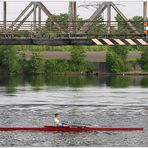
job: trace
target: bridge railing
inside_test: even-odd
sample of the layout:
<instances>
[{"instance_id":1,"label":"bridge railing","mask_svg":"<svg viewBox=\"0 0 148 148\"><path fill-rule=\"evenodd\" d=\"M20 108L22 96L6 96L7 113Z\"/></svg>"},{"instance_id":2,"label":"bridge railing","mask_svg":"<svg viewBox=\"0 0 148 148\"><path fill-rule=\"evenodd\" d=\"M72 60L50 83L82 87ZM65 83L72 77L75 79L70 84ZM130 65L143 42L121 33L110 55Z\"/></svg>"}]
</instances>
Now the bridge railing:
<instances>
[{"instance_id":1,"label":"bridge railing","mask_svg":"<svg viewBox=\"0 0 148 148\"><path fill-rule=\"evenodd\" d=\"M133 37L133 38L138 36L141 37L147 37L144 33L144 26L145 22L141 21L135 21L129 22L133 25L129 25L128 22L122 21L113 21L109 22L105 21L78 21L74 22L66 21L59 21L55 22L51 21L35 21L37 22L29 21L22 22L18 21L17 22L13 21L8 21L6 22L0 21L0 38L51 38L49 39L56 38L90 38L95 37L99 38L106 37L116 37L120 38L129 37Z\"/></svg>"}]
</instances>

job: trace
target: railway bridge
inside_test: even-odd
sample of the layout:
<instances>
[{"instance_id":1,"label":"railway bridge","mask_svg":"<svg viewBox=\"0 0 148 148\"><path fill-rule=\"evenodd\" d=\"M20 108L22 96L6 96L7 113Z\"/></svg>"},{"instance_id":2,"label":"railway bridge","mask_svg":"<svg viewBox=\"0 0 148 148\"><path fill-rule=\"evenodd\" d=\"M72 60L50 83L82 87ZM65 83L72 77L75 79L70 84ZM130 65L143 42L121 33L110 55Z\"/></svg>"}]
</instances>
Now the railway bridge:
<instances>
[{"instance_id":1,"label":"railway bridge","mask_svg":"<svg viewBox=\"0 0 148 148\"><path fill-rule=\"evenodd\" d=\"M0 23L0 45L47 45L51 46L72 45L97 45L99 46L108 45L112 46L117 45L130 45L135 46L140 45L147 46L148 44L147 32L144 28L148 29L147 24L147 2L143 2L143 20L138 21L134 21L127 18L117 6L116 4L110 1L109 2L105 1L97 5L95 12L86 20L78 17L77 10L77 2L73 1L74 2L69 2L69 8L67 13L68 19L63 21L59 20L56 15L52 14L48 8L48 6L44 5L41 1L37 2L28 2L28 4L16 18L15 20L11 21L7 20L7 3L10 2L3 1L3 19ZM114 19L112 22L112 11L113 9L117 14L120 19L115 21ZM48 19L46 20L42 20L42 12L46 15ZM102 13L106 10L106 20L102 17ZM32 20L27 20L31 16Z\"/></svg>"}]
</instances>

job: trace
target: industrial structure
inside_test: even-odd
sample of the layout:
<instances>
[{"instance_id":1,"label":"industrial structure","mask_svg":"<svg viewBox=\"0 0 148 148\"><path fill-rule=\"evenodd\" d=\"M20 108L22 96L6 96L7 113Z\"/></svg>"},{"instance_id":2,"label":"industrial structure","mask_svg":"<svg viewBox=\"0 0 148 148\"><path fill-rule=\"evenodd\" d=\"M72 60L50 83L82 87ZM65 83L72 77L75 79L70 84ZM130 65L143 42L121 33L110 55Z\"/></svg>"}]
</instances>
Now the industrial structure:
<instances>
[{"instance_id":1,"label":"industrial structure","mask_svg":"<svg viewBox=\"0 0 148 148\"><path fill-rule=\"evenodd\" d=\"M103 2L97 7L95 12L86 20L79 20L77 13L77 3L74 1L70 1L69 3L68 20L65 22L59 21L56 16L52 14L48 8L41 2L30 2L27 6L18 16L14 21L7 21L7 3L9 2L3 1L3 21L0 22L0 44L22 44L31 45L35 44L40 45L44 45L44 44L53 46L54 45L148 45L148 38L147 40L148 29L145 25L147 21L147 1L143 2L143 20L141 23L140 29L136 27L136 23L128 19L113 2L109 1L110 2ZM111 9L114 9L118 15L122 19L119 21L112 21L111 18L112 13ZM128 30L128 32L118 32L120 24L125 26ZM101 14L107 9L107 21L101 20ZM46 14L49 20L42 21L41 16L42 12ZM31 21L26 20L32 15L33 20ZM101 32L101 27L104 29Z\"/></svg>"}]
</instances>

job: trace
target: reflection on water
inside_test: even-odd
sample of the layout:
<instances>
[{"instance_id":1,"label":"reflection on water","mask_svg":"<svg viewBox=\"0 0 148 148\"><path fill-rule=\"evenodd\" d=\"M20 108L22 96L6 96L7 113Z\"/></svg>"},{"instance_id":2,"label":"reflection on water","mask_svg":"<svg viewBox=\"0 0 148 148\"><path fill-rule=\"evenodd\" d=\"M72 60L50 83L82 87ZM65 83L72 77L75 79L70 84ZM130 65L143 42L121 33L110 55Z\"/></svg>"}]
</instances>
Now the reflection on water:
<instances>
[{"instance_id":1,"label":"reflection on water","mask_svg":"<svg viewBox=\"0 0 148 148\"><path fill-rule=\"evenodd\" d=\"M132 78L128 77L118 76L111 76L113 77L108 77L107 81L106 82L107 86L113 87L116 88L125 88L130 86L134 84L133 83Z\"/></svg>"},{"instance_id":2,"label":"reflection on water","mask_svg":"<svg viewBox=\"0 0 148 148\"><path fill-rule=\"evenodd\" d=\"M83 76L30 76L26 77L16 76L0 76L0 87L4 87L6 93L11 93L11 94L16 92L18 86L24 86L28 85L32 86L33 90L35 91L39 91L43 89L43 86L65 86L74 87L79 88L77 87L94 86L107 86L113 88L126 88L132 86L148 87L148 76L106 76L87 77Z\"/></svg>"},{"instance_id":3,"label":"reflection on water","mask_svg":"<svg viewBox=\"0 0 148 148\"><path fill-rule=\"evenodd\" d=\"M148 77L144 77L141 81L141 86L144 87L148 87Z\"/></svg>"}]
</instances>

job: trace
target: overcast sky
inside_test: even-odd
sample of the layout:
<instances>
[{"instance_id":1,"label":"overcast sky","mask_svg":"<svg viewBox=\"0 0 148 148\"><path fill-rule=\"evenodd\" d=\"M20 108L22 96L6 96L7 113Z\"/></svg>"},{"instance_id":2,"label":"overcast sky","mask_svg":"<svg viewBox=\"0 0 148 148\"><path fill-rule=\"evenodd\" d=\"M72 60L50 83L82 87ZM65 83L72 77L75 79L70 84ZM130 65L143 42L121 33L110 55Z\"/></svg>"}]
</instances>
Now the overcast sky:
<instances>
[{"instance_id":1,"label":"overcast sky","mask_svg":"<svg viewBox=\"0 0 148 148\"><path fill-rule=\"evenodd\" d=\"M118 2L114 2L121 11L129 18L130 18L137 15L140 16L144 15L143 14L143 3L142 1L128 2L122 2L116 1ZM7 20L9 21L13 21L29 3L29 1L20 2L12 1L8 1L7 4ZM65 1L61 2L56 1L54 2L49 1L47 2L43 1L43 4L47 7L49 11L53 14L67 13L68 11L68 2ZM78 3L77 1L77 12L80 16L81 17L85 19L89 18L93 13L95 10L94 8L90 7L90 9L87 9L83 7L80 7L80 5L88 4L89 3L90 5L90 2L79 1ZM0 19L2 22L3 18L3 4L2 0L0 0ZM44 21L48 18L47 17L43 12L42 14L42 21ZM112 20L116 14L112 9L112 15L113 13ZM106 19L106 12L104 12L103 15ZM33 19L32 18L31 16L29 20ZM93 5L93 2L92 3Z\"/></svg>"}]
</instances>

